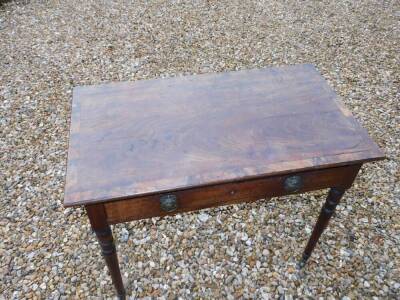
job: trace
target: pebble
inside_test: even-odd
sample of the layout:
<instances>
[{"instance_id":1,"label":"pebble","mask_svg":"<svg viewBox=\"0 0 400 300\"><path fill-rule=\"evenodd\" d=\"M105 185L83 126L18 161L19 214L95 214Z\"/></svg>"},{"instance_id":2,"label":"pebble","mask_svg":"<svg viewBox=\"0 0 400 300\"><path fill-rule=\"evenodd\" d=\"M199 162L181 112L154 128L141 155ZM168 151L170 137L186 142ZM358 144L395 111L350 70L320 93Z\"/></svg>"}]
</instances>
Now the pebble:
<instances>
[{"instance_id":1,"label":"pebble","mask_svg":"<svg viewBox=\"0 0 400 300\"><path fill-rule=\"evenodd\" d=\"M204 213L200 213L198 216L198 219L202 222L206 222L210 217L209 215Z\"/></svg>"},{"instance_id":2,"label":"pebble","mask_svg":"<svg viewBox=\"0 0 400 300\"><path fill-rule=\"evenodd\" d=\"M123 242L127 242L129 238L129 232L126 228L122 228L120 232L120 238L121 236L120 240Z\"/></svg>"},{"instance_id":3,"label":"pebble","mask_svg":"<svg viewBox=\"0 0 400 300\"><path fill-rule=\"evenodd\" d=\"M270 254L268 249L264 249L262 253L264 257L265 256L268 256Z\"/></svg>"}]
</instances>

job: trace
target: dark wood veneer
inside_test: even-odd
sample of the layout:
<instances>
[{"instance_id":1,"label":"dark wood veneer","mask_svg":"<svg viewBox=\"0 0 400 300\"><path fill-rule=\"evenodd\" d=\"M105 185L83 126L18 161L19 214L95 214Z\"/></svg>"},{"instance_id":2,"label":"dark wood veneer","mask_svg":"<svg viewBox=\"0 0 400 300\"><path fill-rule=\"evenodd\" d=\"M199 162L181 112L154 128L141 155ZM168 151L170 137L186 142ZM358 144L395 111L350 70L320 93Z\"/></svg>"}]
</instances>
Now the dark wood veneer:
<instances>
[{"instance_id":1,"label":"dark wood veneer","mask_svg":"<svg viewBox=\"0 0 400 300\"><path fill-rule=\"evenodd\" d=\"M350 188L362 164L369 161L383 159L383 154L312 65L298 65L254 70L110 84L74 88L73 97L64 206L85 205L94 232L97 237L119 298L126 298L110 224L178 213L212 207L326 188L330 191L299 265L304 266L346 189Z\"/></svg>"},{"instance_id":2,"label":"dark wood veneer","mask_svg":"<svg viewBox=\"0 0 400 300\"><path fill-rule=\"evenodd\" d=\"M340 101L338 97L311 64L284 67L173 78L109 84L74 88L73 98L65 200L65 206L83 205L170 190L194 187L207 184L233 181L239 178L248 178L318 168L333 167L351 162L378 159L382 156L381 152Z\"/></svg>"},{"instance_id":3,"label":"dark wood veneer","mask_svg":"<svg viewBox=\"0 0 400 300\"><path fill-rule=\"evenodd\" d=\"M241 181L237 182L183 190L172 192L170 193L177 196L178 208L172 212L166 212L161 209L160 204L160 198L164 193L147 196L105 203L105 207L108 223L113 224L125 221L129 221L158 216L162 216L191 211L212 207L237 203L253 201L260 199L286 195L291 193L284 190L284 180L293 174L287 174L260 179ZM335 185L345 188L350 187L361 165L350 165L348 166L295 173L303 178L303 187L295 193L301 193L313 190L328 188Z\"/></svg>"}]
</instances>

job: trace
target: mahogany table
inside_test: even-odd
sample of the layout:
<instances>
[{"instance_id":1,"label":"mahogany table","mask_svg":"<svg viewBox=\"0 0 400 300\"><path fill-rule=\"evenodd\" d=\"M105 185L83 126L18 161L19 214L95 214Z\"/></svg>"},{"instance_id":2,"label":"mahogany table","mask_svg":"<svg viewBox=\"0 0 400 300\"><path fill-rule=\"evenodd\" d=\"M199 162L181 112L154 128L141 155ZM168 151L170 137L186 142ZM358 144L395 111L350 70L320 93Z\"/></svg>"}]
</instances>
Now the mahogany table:
<instances>
[{"instance_id":1,"label":"mahogany table","mask_svg":"<svg viewBox=\"0 0 400 300\"><path fill-rule=\"evenodd\" d=\"M68 207L81 205L85 206L92 228L96 235L119 297L124 299L125 295L110 224L172 214L264 198L331 188L300 262L305 264L346 189L350 188L363 162L383 159L383 154L312 65L306 64L253 70L140 81L115 83L93 86L76 87L73 92L71 123L64 205Z\"/></svg>"}]
</instances>

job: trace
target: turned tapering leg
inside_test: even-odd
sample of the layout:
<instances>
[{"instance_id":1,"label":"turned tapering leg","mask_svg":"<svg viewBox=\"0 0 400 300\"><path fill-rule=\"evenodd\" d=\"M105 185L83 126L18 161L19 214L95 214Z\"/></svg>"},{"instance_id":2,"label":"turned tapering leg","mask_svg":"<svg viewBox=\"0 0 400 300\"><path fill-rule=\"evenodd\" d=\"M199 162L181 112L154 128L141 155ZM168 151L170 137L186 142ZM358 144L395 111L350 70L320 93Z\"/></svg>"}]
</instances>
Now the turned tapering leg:
<instances>
[{"instance_id":1,"label":"turned tapering leg","mask_svg":"<svg viewBox=\"0 0 400 300\"><path fill-rule=\"evenodd\" d=\"M107 221L105 212L103 204L97 204L95 205L86 206L86 208L90 221L92 228L96 235L101 248L102 254L106 262L108 268L119 299L125 299L125 291L119 267L118 259L116 249L113 238L111 229Z\"/></svg>"},{"instance_id":2,"label":"turned tapering leg","mask_svg":"<svg viewBox=\"0 0 400 300\"><path fill-rule=\"evenodd\" d=\"M317 243L321 235L327 226L329 221L333 214L345 191L345 189L341 188L331 188L325 203L322 208L316 224L314 228L310 238L305 249L301 260L299 264L300 267L303 267L309 258Z\"/></svg>"}]
</instances>

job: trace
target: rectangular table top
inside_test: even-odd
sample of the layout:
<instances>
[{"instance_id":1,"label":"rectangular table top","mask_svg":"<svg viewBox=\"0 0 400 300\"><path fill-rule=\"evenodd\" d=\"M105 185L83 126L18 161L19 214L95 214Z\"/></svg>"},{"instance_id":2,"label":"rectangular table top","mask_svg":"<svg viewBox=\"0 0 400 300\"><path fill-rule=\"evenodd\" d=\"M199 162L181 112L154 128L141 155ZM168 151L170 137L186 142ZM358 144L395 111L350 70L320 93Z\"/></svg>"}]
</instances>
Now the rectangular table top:
<instances>
[{"instance_id":1,"label":"rectangular table top","mask_svg":"<svg viewBox=\"0 0 400 300\"><path fill-rule=\"evenodd\" d=\"M73 97L64 205L69 206L95 203L193 187L234 181L296 171L337 166L383 158L381 151L343 105L328 84L312 65L306 64L243 71L107 84L74 88Z\"/></svg>"}]
</instances>

